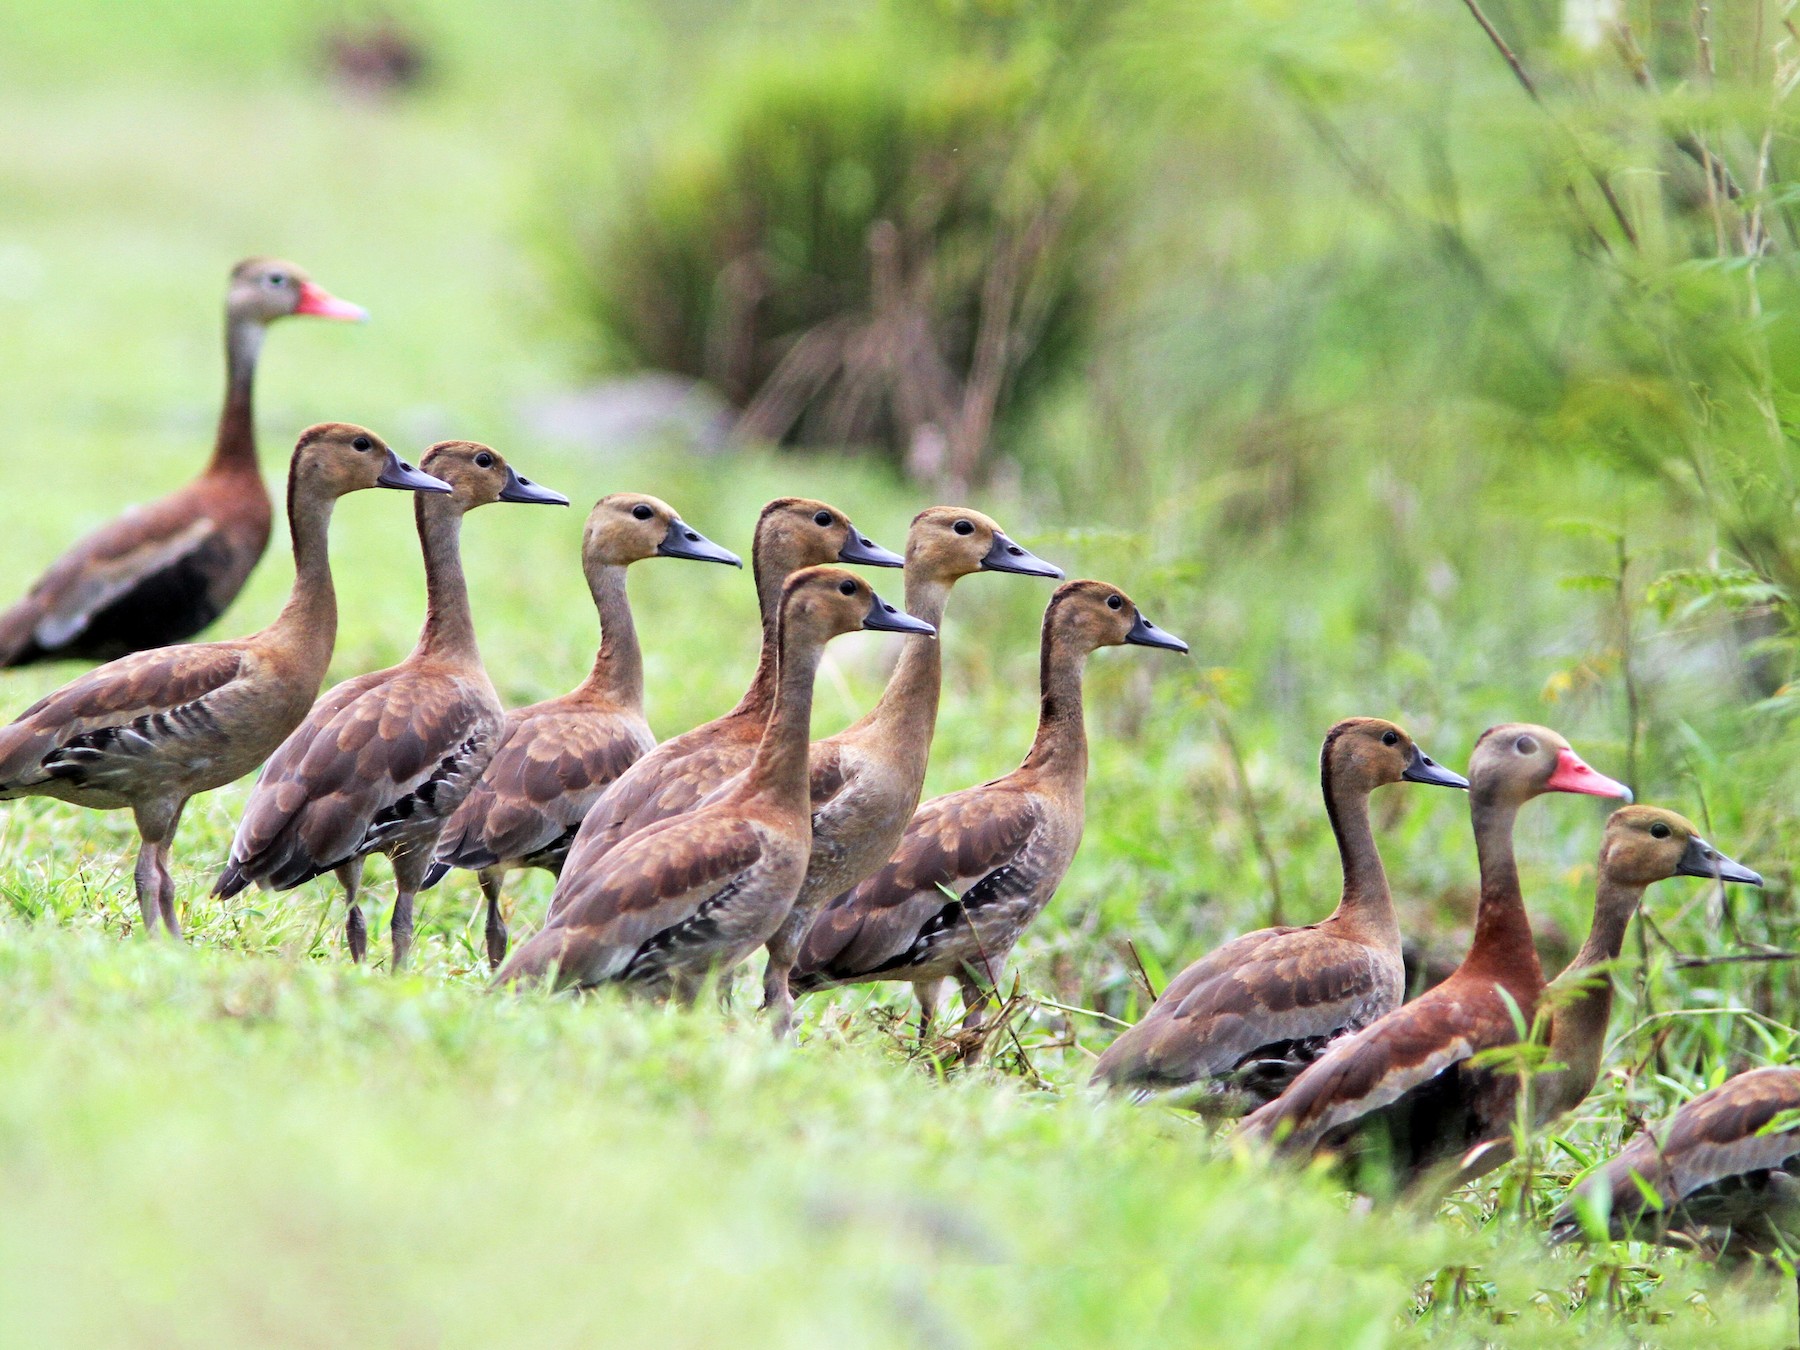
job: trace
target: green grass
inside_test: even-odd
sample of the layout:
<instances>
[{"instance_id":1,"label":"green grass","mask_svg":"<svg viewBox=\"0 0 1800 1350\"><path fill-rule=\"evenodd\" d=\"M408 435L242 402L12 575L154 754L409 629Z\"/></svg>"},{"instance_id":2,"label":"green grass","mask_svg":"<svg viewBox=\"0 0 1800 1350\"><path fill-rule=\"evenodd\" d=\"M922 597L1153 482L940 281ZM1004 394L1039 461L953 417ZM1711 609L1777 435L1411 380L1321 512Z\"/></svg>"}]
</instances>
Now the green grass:
<instances>
[{"instance_id":1,"label":"green grass","mask_svg":"<svg viewBox=\"0 0 1800 1350\"><path fill-rule=\"evenodd\" d=\"M191 808L174 859L191 935L180 950L137 940L126 820L32 802L0 809L0 1318L28 1343L547 1343L1375 1345L1408 1340L1778 1345L1792 1334L1791 1287L1633 1246L1546 1254L1540 1224L1578 1164L1724 1069L1791 1055L1785 1029L1760 1039L1744 1012L1790 1021L1794 978L1782 968L1676 972L1655 943L1647 982L1625 973L1608 1075L1580 1119L1539 1153L1523 1218L1514 1171L1428 1215L1358 1210L1323 1177L1267 1176L1181 1117L1096 1103L1079 1087L1108 1024L1039 1007L1019 1027L1029 1063L937 1079L889 1034L898 991L811 999L797 1046L773 1047L741 987L732 1013L483 995L472 884L459 877L429 897L412 976L348 970L332 887L209 901L246 784ZM389 105L345 99L313 77L305 6L42 7L0 54L0 394L10 433L0 506L0 571L14 591L77 532L189 476L204 453L219 390L218 298L228 264L248 252L282 252L376 315L366 329L287 323L268 342L258 402L271 475L298 429L324 417L363 421L413 452L444 434L483 437L578 504L572 512L484 510L465 533L482 648L504 698L519 703L570 688L592 657L593 619L575 561L583 506L608 490L651 490L740 553L761 500L792 492L828 498L890 547L925 499L868 460L751 453L698 462L653 447L606 457L522 439L519 401L581 379L585 355L549 281L546 209L573 163L603 192L607 149L656 132L710 67L779 32L793 11L499 6L467 0L424 22L444 57L437 88ZM975 502L1072 574L1114 579L1196 648L1192 662L1131 650L1099 654L1088 678L1094 751L1084 852L1015 963L1028 994L1129 1018L1142 1010L1122 941L1130 937L1158 980L1223 937L1266 921L1273 907L1219 719L1235 732L1291 922L1323 913L1336 889L1313 757L1325 725L1348 712L1396 716L1451 765L1490 721L1529 717L1563 728L1604 772L1623 771L1613 605L1578 577L1607 568L1610 545L1560 519L1626 520L1641 570L1691 560L1706 531L1640 481L1595 462L1514 455L1504 427L1448 452L1475 419L1368 412L1348 440L1301 464L1301 504L1282 514L1283 465L1198 438L1174 391L1228 377L1179 285L1146 330L1163 346L1142 417L1155 462L1111 493L1102 470L1129 461L1078 394L1022 447L1074 463ZM1792 947L1793 755L1784 729L1749 719L1715 628L1643 614L1634 640L1648 707L1642 783L1776 883L1732 912L1745 935ZM1041 584L980 576L957 588L945 633L946 701L927 791L947 791L1009 770L1030 738ZM676 732L732 703L754 662L754 601L741 574L655 561L632 574L654 727ZM332 539L344 617L332 679L397 660L415 638L423 587L404 504L376 493L344 503ZM1475 868L1455 797L1393 788L1378 799L1381 836L1409 933L1451 955L1466 941ZM1569 953L1585 925L1601 808L1561 798L1528 809L1519 846L1549 962ZM837 642L818 690L818 730L844 726L879 690L887 639ZM1653 890L1649 909L1678 949L1716 953L1737 940L1694 882ZM1180 259L1230 233L1166 183L1133 235L1182 224ZM274 614L290 574L279 544L218 632L246 632ZM0 701L19 709L68 671L7 674ZM1653 1011L1700 1009L1650 1058ZM541 913L549 882L514 879L521 927Z\"/></svg>"}]
</instances>

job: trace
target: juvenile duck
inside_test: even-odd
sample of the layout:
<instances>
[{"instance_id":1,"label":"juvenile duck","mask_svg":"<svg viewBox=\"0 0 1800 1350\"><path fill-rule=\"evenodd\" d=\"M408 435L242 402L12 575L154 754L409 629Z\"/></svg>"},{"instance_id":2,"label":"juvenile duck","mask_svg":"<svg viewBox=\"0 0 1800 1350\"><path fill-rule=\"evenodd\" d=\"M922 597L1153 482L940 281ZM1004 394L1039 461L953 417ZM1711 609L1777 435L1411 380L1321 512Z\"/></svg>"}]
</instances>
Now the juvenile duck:
<instances>
[{"instance_id":1,"label":"juvenile duck","mask_svg":"<svg viewBox=\"0 0 1800 1350\"><path fill-rule=\"evenodd\" d=\"M1517 1043L1514 1009L1530 1023L1545 984L1520 890L1512 840L1517 811L1526 801L1551 791L1631 799L1628 788L1593 771L1554 730L1528 724L1508 724L1489 729L1478 741L1469 768L1471 807L1481 880L1474 940L1457 972L1419 998L1332 1045L1279 1097L1246 1117L1240 1134L1295 1156L1355 1142L1386 1153L1378 1162L1405 1181L1506 1127L1491 1111L1497 1071L1467 1063L1483 1050Z\"/></svg>"},{"instance_id":2,"label":"juvenile duck","mask_svg":"<svg viewBox=\"0 0 1800 1350\"><path fill-rule=\"evenodd\" d=\"M564 875L594 866L623 838L645 826L689 810L728 780L746 769L756 752L776 691L778 650L776 632L781 592L787 577L803 567L834 563L900 568L905 560L861 534L838 509L810 499L784 498L769 502L762 510L753 538L752 567L762 618L762 646L751 685L736 707L721 717L668 740L640 758L603 792L583 821L565 859ZM566 901L560 882L548 910L553 918Z\"/></svg>"},{"instance_id":3,"label":"juvenile duck","mask_svg":"<svg viewBox=\"0 0 1800 1350\"><path fill-rule=\"evenodd\" d=\"M1549 986L1540 1004L1539 1023L1547 1022L1548 1068L1532 1076L1530 1108L1534 1127L1547 1127L1583 1103L1598 1079L1614 992L1608 967L1619 958L1628 925L1649 885L1681 875L1761 886L1762 877L1725 856L1700 836L1697 826L1676 813L1649 806L1629 806L1610 817L1598 859L1595 904L1589 932L1577 955ZM1482 1141L1464 1155L1445 1183L1452 1188L1476 1179L1514 1156L1511 1130ZM1516 1117L1518 1079L1509 1076L1493 1084L1502 1097L1491 1113L1511 1123Z\"/></svg>"},{"instance_id":4,"label":"juvenile duck","mask_svg":"<svg viewBox=\"0 0 1800 1350\"><path fill-rule=\"evenodd\" d=\"M200 477L162 499L134 508L75 544L34 583L25 597L0 615L0 666L19 666L52 659L102 660L183 641L207 627L230 605L269 543L272 505L258 468L251 386L267 325L290 314L351 321L367 318L364 310L327 294L291 263L254 257L233 268L226 300L227 390L211 460Z\"/></svg>"},{"instance_id":5,"label":"juvenile duck","mask_svg":"<svg viewBox=\"0 0 1800 1350\"><path fill-rule=\"evenodd\" d=\"M643 713L643 666L626 587L626 567L649 558L677 558L742 566L738 558L689 527L667 503L647 495L624 493L601 498L589 515L583 538L583 568L601 623L601 643L588 678L569 694L508 712L494 755L477 784L447 824L425 887L433 885L452 867L476 869L486 904L485 935L490 966L496 969L506 954L508 937L500 899L505 877L511 870L536 867L558 874L578 826L602 790L656 743Z\"/></svg>"},{"instance_id":6,"label":"juvenile duck","mask_svg":"<svg viewBox=\"0 0 1800 1350\"><path fill-rule=\"evenodd\" d=\"M229 898L252 882L282 891L334 870L349 901L346 933L352 958L360 962L366 953L367 933L358 899L364 858L384 852L393 864L398 892L392 918L393 970L403 969L411 949L413 902L443 827L486 766L503 724L503 709L479 658L458 543L463 515L495 501L565 505L568 499L520 477L489 446L453 440L432 446L420 466L451 486L448 494L417 499L416 523L424 555L428 602L425 624L415 650L400 665L344 681L321 698L271 758L246 806L215 894Z\"/></svg>"},{"instance_id":7,"label":"juvenile duck","mask_svg":"<svg viewBox=\"0 0 1800 1350\"><path fill-rule=\"evenodd\" d=\"M811 746L810 759L813 843L806 875L789 915L770 944L763 990L777 1036L787 1034L794 1004L786 982L800 942L822 902L862 882L890 857L919 803L936 720L942 676L941 645L934 637L920 635L909 638L879 703L852 727ZM908 532L905 567L906 610L939 630L951 587L963 576L989 571L1059 579L1064 574L1011 540L993 519L963 508L935 507L917 515Z\"/></svg>"},{"instance_id":8,"label":"juvenile duck","mask_svg":"<svg viewBox=\"0 0 1800 1350\"><path fill-rule=\"evenodd\" d=\"M180 932L168 855L182 812L191 797L232 782L262 763L300 723L323 681L334 645L337 613L326 539L336 499L356 490L378 488L447 493L449 485L402 462L374 433L350 424L322 424L302 433L290 462L288 510L296 573L288 601L272 625L247 638L137 652L92 671L39 701L0 733L0 799L43 795L98 809L131 809L141 842L133 878L146 934L160 925L173 936Z\"/></svg>"},{"instance_id":9,"label":"juvenile duck","mask_svg":"<svg viewBox=\"0 0 1800 1350\"><path fill-rule=\"evenodd\" d=\"M1082 704L1082 677L1088 655L1099 647L1133 644L1187 652L1186 644L1152 624L1123 592L1106 583L1080 579L1057 588L1046 611L1042 627L1040 715L1036 737L1020 769L992 782L932 800L915 813L891 859L866 881L827 904L806 935L789 983L800 994L839 985L882 980L909 981L920 999L922 1034L934 1016L945 979L956 979L963 993L966 1029L978 1028L985 1018L985 1002L1019 936L1050 900L1075 855L1083 829L1087 746Z\"/></svg>"},{"instance_id":10,"label":"juvenile duck","mask_svg":"<svg viewBox=\"0 0 1800 1350\"><path fill-rule=\"evenodd\" d=\"M778 675L774 701L750 769L738 782L697 809L637 831L589 869L565 871L567 901L556 918L515 952L496 977L498 985L553 975L557 987L623 983L645 992L691 997L711 974L725 972L774 935L799 892L810 850L808 739L814 679L827 640L859 628L930 635L931 626L884 603L864 581L838 568L815 567L796 572L784 585L778 612Z\"/></svg>"},{"instance_id":11,"label":"juvenile duck","mask_svg":"<svg viewBox=\"0 0 1800 1350\"><path fill-rule=\"evenodd\" d=\"M1467 789L1467 780L1439 766L1397 725L1377 718L1350 718L1330 728L1320 754L1321 787L1340 855L1343 883L1339 905L1325 920L1309 926L1268 928L1240 936L1182 970L1139 1024L1125 1032L1099 1058L1092 1080L1110 1088L1149 1092L1206 1082L1209 1110L1238 1113L1272 1100L1333 1041L1399 1008L1404 992L1401 933L1369 818L1369 796L1380 785L1409 782Z\"/></svg>"}]
</instances>

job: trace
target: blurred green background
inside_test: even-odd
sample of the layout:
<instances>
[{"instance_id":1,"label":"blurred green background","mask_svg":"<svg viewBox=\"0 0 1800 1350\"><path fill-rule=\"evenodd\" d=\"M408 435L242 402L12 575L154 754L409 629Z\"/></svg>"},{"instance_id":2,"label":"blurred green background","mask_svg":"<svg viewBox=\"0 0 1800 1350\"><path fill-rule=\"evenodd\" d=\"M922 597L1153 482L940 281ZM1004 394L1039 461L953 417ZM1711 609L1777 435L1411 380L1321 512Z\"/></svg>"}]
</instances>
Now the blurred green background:
<instances>
[{"instance_id":1,"label":"blurred green background","mask_svg":"<svg viewBox=\"0 0 1800 1350\"><path fill-rule=\"evenodd\" d=\"M1628 1246L1543 1256L1539 1221L1584 1163L1724 1073L1793 1056L1794 966L1708 958L1793 951L1795 587L1800 585L1794 454L1797 37L1786 5L1496 0L1484 10L1526 81L1456 0L757 3L69 4L0 10L0 406L9 422L0 557L14 592L77 533L194 473L218 412L220 291L237 257L287 255L375 316L367 328L282 324L265 349L257 406L269 476L309 422L355 419L414 451L449 434L489 440L578 505L558 517L483 512L465 533L483 654L509 703L560 693L585 672L595 628L576 562L582 506L609 490L649 490L740 552L767 496L823 496L890 547L929 502L968 499L1071 573L1118 581L1195 656L1103 652L1089 668L1089 832L1067 883L1018 951L1020 1049L983 1074L934 1083L890 1034L899 990L813 998L798 1048L769 1048L746 989L729 1013L484 1000L467 877L432 893L417 974L399 982L344 971L329 886L220 907L205 899L245 789L196 802L175 851L193 950L152 953L133 943L127 822L29 802L0 813L2 1310L37 1343L616 1343L931 1344L1469 1340L1783 1344L1779 1280ZM1627 948L1605 1078L1578 1120L1438 1215L1348 1215L1327 1184L1261 1176L1181 1118L1096 1104L1080 1091L1092 1055L1170 973L1246 927L1320 917L1336 899L1336 859L1317 795L1316 744L1335 718L1393 716L1453 766L1493 721L1538 719L1771 880L1749 897L1666 883ZM926 791L949 791L1009 770L1030 741L1041 587L981 577L959 586L945 631L946 698ZM754 662L754 597L739 575L656 564L633 573L653 726L670 735L734 702ZM1444 972L1467 942L1476 874L1458 799L1395 788L1376 798L1379 831L1421 981ZM358 498L333 537L344 614L333 679L399 659L415 637L423 590L407 513ZM1520 855L1547 966L1561 965L1586 928L1602 806L1555 798L1525 812ZM835 643L819 688L820 735L869 706L892 652L874 638ZM216 632L247 632L274 613L290 576L279 542ZM69 676L66 668L6 675L13 710ZM550 891L541 874L512 885L527 928Z\"/></svg>"}]
</instances>

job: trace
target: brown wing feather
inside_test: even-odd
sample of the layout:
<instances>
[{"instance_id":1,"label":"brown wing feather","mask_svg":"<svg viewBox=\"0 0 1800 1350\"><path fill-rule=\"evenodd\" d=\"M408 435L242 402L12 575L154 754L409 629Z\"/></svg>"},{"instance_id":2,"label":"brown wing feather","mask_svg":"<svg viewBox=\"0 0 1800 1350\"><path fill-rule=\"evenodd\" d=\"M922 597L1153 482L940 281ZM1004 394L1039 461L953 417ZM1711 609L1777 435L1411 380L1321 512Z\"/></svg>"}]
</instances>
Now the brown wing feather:
<instances>
[{"instance_id":1,"label":"brown wing feather","mask_svg":"<svg viewBox=\"0 0 1800 1350\"><path fill-rule=\"evenodd\" d=\"M654 742L642 718L623 713L599 714L588 708L546 704L510 713L497 748L481 779L446 828L438 859L451 865L478 868L527 857L547 847L580 824L603 789L652 747Z\"/></svg>"},{"instance_id":2,"label":"brown wing feather","mask_svg":"<svg viewBox=\"0 0 1800 1350\"><path fill-rule=\"evenodd\" d=\"M1782 1113L1800 1110L1800 1069L1779 1067L1748 1071L1692 1099L1663 1124L1643 1131L1580 1188L1584 1194L1597 1187L1610 1192L1612 1232L1621 1236L1642 1226L1657 1232L1684 1219L1678 1207L1700 1192L1749 1174L1783 1167L1800 1152L1800 1130L1762 1131ZM1553 1235L1563 1241L1579 1233L1573 1207L1566 1204L1553 1223ZM1643 1186L1648 1186L1662 1199L1663 1211L1653 1213Z\"/></svg>"},{"instance_id":3,"label":"brown wing feather","mask_svg":"<svg viewBox=\"0 0 1800 1350\"><path fill-rule=\"evenodd\" d=\"M241 643L219 643L167 648L133 654L91 671L39 700L0 733L0 792L49 778L41 767L47 757L76 738L109 727L121 727L194 702L233 680L241 671L245 653Z\"/></svg>"},{"instance_id":4,"label":"brown wing feather","mask_svg":"<svg viewBox=\"0 0 1800 1350\"><path fill-rule=\"evenodd\" d=\"M694 809L717 787L750 765L762 726L751 718L727 716L663 743L639 758L603 792L587 813L565 863L565 873L593 868L617 845L639 829ZM548 916L555 918L566 904L561 885L553 896Z\"/></svg>"},{"instance_id":5,"label":"brown wing feather","mask_svg":"<svg viewBox=\"0 0 1800 1350\"><path fill-rule=\"evenodd\" d=\"M566 904L557 918L513 955L498 977L500 984L543 975L554 963L561 967L561 982L595 983L617 974L637 949L660 932L692 916L701 904L757 862L763 854L762 838L754 826L740 818L707 810L678 817L640 831L596 866L579 874L564 871Z\"/></svg>"},{"instance_id":6,"label":"brown wing feather","mask_svg":"<svg viewBox=\"0 0 1800 1350\"><path fill-rule=\"evenodd\" d=\"M1504 1000L1492 981L1453 978L1354 1034L1341 1039L1301 1073L1283 1095L1245 1118L1244 1135L1272 1142L1289 1151L1306 1152L1318 1146L1328 1132L1341 1129L1392 1105L1484 1049L1514 1043L1518 1035ZM1532 1008L1521 1010L1529 1019Z\"/></svg>"},{"instance_id":7,"label":"brown wing feather","mask_svg":"<svg viewBox=\"0 0 1800 1350\"><path fill-rule=\"evenodd\" d=\"M929 801L916 813L892 859L867 880L829 903L820 913L806 937L794 974L795 987L815 987L868 973L909 948L921 930L949 902L942 887L959 894L1016 855L1040 820L1040 809L1032 795L1006 787L1004 780Z\"/></svg>"},{"instance_id":8,"label":"brown wing feather","mask_svg":"<svg viewBox=\"0 0 1800 1350\"><path fill-rule=\"evenodd\" d=\"M490 690L463 675L401 667L348 682L332 691L270 761L245 810L222 887L256 879L284 889L387 843L386 833L439 821L455 809L485 762L501 720Z\"/></svg>"},{"instance_id":9,"label":"brown wing feather","mask_svg":"<svg viewBox=\"0 0 1800 1350\"><path fill-rule=\"evenodd\" d=\"M1370 1023L1399 1006L1403 973L1398 953L1385 953L1317 927L1265 929L1241 936L1189 966L1173 981L1144 1020L1114 1041L1095 1067L1094 1078L1115 1086L1183 1084L1230 1072L1257 1050L1284 1042L1332 1039Z\"/></svg>"}]
</instances>

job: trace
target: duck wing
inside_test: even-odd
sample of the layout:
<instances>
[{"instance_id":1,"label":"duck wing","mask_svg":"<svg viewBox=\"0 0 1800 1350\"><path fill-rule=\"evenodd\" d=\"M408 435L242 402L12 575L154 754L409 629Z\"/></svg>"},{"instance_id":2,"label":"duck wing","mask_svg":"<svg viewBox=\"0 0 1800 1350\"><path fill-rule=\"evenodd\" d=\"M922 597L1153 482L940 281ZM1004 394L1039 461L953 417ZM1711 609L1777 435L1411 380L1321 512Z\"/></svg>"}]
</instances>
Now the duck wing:
<instances>
[{"instance_id":1,"label":"duck wing","mask_svg":"<svg viewBox=\"0 0 1800 1350\"><path fill-rule=\"evenodd\" d=\"M594 867L577 874L565 869L566 901L558 916L514 953L495 980L499 985L542 976L555 967L560 984L596 984L620 975L640 948L659 934L695 917L703 906L733 890L745 872L764 856L762 834L747 820L711 810L683 815L638 832Z\"/></svg>"},{"instance_id":2,"label":"duck wing","mask_svg":"<svg viewBox=\"0 0 1800 1350\"><path fill-rule=\"evenodd\" d=\"M1243 935L1190 965L1171 983L1148 1015L1110 1045L1095 1067L1094 1078L1115 1087L1169 1087L1248 1070L1265 1061L1279 1061L1277 1091L1330 1041L1371 1023L1400 1005L1404 972L1397 953L1386 953L1315 927L1266 929Z\"/></svg>"},{"instance_id":3,"label":"duck wing","mask_svg":"<svg viewBox=\"0 0 1800 1350\"><path fill-rule=\"evenodd\" d=\"M877 873L824 906L808 933L792 977L795 989L815 989L867 977L903 957L921 935L950 910L961 911L961 896L1016 857L1042 820L1042 807L1033 794L1007 789L1001 781L930 800L916 812L892 858Z\"/></svg>"}]
</instances>

